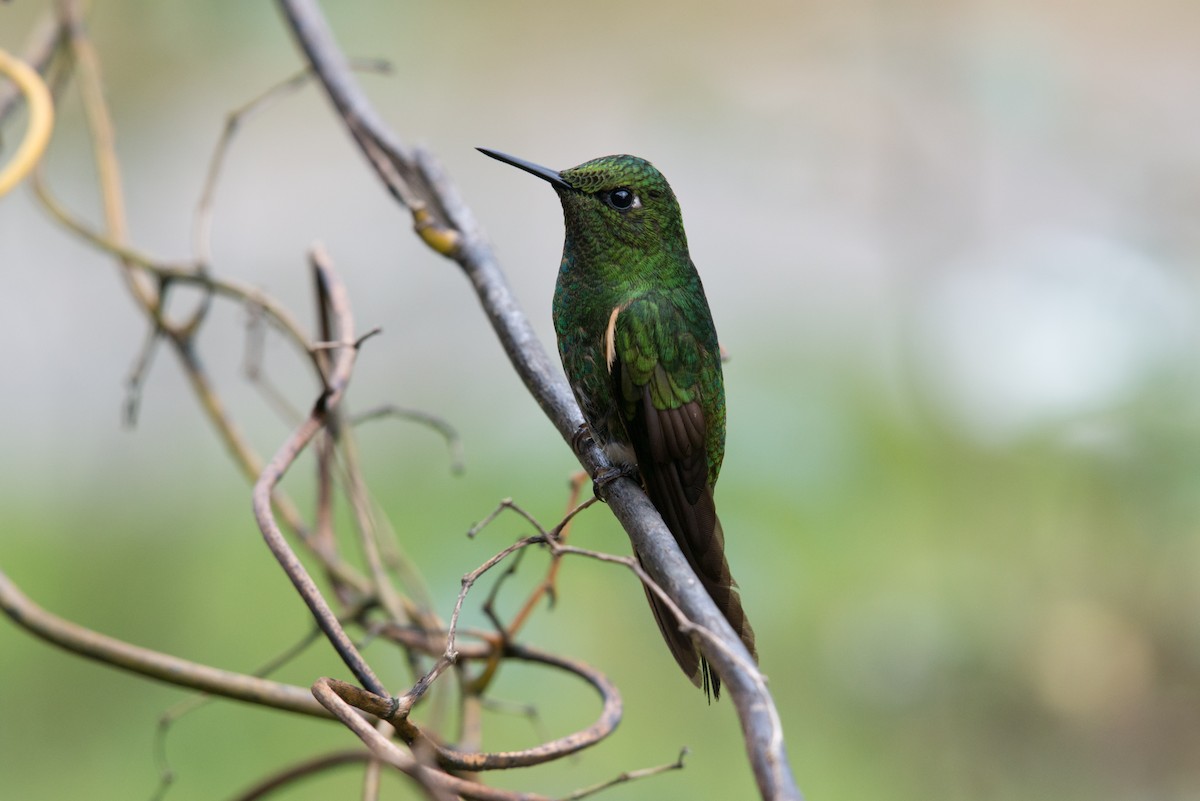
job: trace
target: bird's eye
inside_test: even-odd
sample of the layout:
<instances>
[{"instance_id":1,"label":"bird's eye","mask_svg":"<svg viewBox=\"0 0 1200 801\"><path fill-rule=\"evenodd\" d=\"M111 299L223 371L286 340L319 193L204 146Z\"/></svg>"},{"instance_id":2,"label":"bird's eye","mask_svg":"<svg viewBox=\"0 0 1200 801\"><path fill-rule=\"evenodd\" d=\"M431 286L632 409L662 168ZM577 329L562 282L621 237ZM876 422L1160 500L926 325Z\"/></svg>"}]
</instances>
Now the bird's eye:
<instances>
[{"instance_id":1,"label":"bird's eye","mask_svg":"<svg viewBox=\"0 0 1200 801\"><path fill-rule=\"evenodd\" d=\"M606 196L606 200L609 205L615 209L620 210L625 210L630 208L635 205L637 199L633 192L626 188L620 188L610 191Z\"/></svg>"}]
</instances>

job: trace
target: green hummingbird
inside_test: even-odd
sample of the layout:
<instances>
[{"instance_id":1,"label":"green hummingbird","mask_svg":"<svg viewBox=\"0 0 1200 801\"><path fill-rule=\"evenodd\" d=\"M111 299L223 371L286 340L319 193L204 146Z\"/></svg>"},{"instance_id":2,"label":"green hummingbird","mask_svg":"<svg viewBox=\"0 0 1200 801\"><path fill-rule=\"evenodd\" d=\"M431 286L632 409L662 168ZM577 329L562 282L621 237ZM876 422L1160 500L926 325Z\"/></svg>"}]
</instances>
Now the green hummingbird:
<instances>
[{"instance_id":1,"label":"green hummingbird","mask_svg":"<svg viewBox=\"0 0 1200 801\"><path fill-rule=\"evenodd\" d=\"M560 172L489 149L479 151L548 181L559 196L564 212L565 241L553 302L553 320L562 364L591 436L617 466L637 469L647 492L703 586L756 660L754 633L745 614L725 556L723 532L715 510L713 491L723 459L726 415L720 349L702 283L689 254L680 208L666 178L645 159L627 155L604 156ZM720 679L688 635L680 631L672 613L647 590L654 617L675 660L695 685L719 698Z\"/></svg>"}]
</instances>

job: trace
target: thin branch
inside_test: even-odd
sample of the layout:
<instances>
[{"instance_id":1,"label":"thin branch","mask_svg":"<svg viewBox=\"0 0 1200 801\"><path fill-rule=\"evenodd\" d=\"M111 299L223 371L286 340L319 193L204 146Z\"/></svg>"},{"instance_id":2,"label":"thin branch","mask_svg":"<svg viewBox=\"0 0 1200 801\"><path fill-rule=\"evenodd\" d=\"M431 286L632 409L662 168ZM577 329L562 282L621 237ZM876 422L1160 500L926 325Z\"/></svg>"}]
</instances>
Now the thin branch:
<instances>
[{"instance_id":1,"label":"thin branch","mask_svg":"<svg viewBox=\"0 0 1200 801\"><path fill-rule=\"evenodd\" d=\"M576 508L553 529L547 532L534 517L510 500L506 498L482 523L473 528L471 533L477 533L479 529L491 522L505 509L513 510L526 519L541 533L521 540L503 551L472 573L473 579L513 551L535 543L546 544L555 559L570 554L585 556L600 561L622 565L633 572L649 593L655 595L673 616L682 632L701 638L736 661L742 670L758 673L755 663L732 650L717 634L691 621L672 598L657 583L642 566L639 559L629 556L619 556L563 544L557 535L573 518L577 513L592 503L594 498ZM464 587L459 597L459 607L465 597L468 587L464 576ZM504 627L490 614L498 629L504 632ZM492 597L490 595L484 611L490 611ZM512 572L512 568L502 576L501 580ZM452 621L451 632L455 629Z\"/></svg>"},{"instance_id":2,"label":"thin branch","mask_svg":"<svg viewBox=\"0 0 1200 801\"><path fill-rule=\"evenodd\" d=\"M313 696L326 708L356 734L375 756L399 769L414 779L421 785L440 792L453 793L479 801L551 801L547 797L535 794L511 792L492 788L447 774L423 764L377 731L349 704L331 687L332 679L320 679L312 688Z\"/></svg>"},{"instance_id":3,"label":"thin branch","mask_svg":"<svg viewBox=\"0 0 1200 801\"><path fill-rule=\"evenodd\" d=\"M81 3L77 0L60 0L59 9L63 24L68 32L70 45L76 64L75 70L92 141L93 151L102 197L106 232L116 244L125 245L127 229L119 164L116 156L114 127L104 96L98 56L87 34ZM132 269L132 265L123 260L121 273L137 303L161 325L163 312L160 295L145 275Z\"/></svg>"},{"instance_id":4,"label":"thin branch","mask_svg":"<svg viewBox=\"0 0 1200 801\"><path fill-rule=\"evenodd\" d=\"M24 97L29 110L29 120L25 134L9 161L0 168L0 197L5 195L33 170L46 150L54 125L54 106L50 91L37 70L0 48L0 75L9 78Z\"/></svg>"},{"instance_id":5,"label":"thin branch","mask_svg":"<svg viewBox=\"0 0 1200 801\"><path fill-rule=\"evenodd\" d=\"M162 329L152 320L146 332L142 347L126 381L126 398L124 408L123 421L126 426L131 428L135 426L137 422L142 396L142 389L162 337Z\"/></svg>"},{"instance_id":6,"label":"thin branch","mask_svg":"<svg viewBox=\"0 0 1200 801\"><path fill-rule=\"evenodd\" d=\"M614 778L574 792L560 800L562 801L577 801L617 785L657 775L674 770L680 770L684 768L684 758L689 753L689 749L685 747L680 752L675 762L638 770L623 772Z\"/></svg>"},{"instance_id":7,"label":"thin branch","mask_svg":"<svg viewBox=\"0 0 1200 801\"><path fill-rule=\"evenodd\" d=\"M192 662L170 655L144 648L89 630L46 611L24 595L4 573L0 571L0 608L14 623L47 642L84 657L167 683L237 700L318 717L329 717L316 703L305 689Z\"/></svg>"},{"instance_id":8,"label":"thin branch","mask_svg":"<svg viewBox=\"0 0 1200 801\"><path fill-rule=\"evenodd\" d=\"M256 287L233 279L201 274L195 261L173 262L157 258L117 242L83 223L54 197L39 170L34 176L34 190L39 200L54 219L90 244L122 261L149 274L159 281L197 285L204 289L240 302L264 315L306 356L310 355L309 340L299 323L287 309Z\"/></svg>"},{"instance_id":9,"label":"thin branch","mask_svg":"<svg viewBox=\"0 0 1200 801\"><path fill-rule=\"evenodd\" d=\"M352 510L359 542L373 584L374 594L390 618L403 621L409 613L405 601L392 583L382 559L374 510L362 472L356 441L350 428L338 427L337 440L340 445L344 477L343 484Z\"/></svg>"},{"instance_id":10,"label":"thin branch","mask_svg":"<svg viewBox=\"0 0 1200 801\"><path fill-rule=\"evenodd\" d=\"M350 419L351 424L357 426L370 421L389 416L410 420L432 429L443 437L451 454L451 469L454 474L462 474L465 470L465 460L462 442L457 430L448 422L439 416L420 410L403 407L393 404L385 404L353 415Z\"/></svg>"},{"instance_id":11,"label":"thin branch","mask_svg":"<svg viewBox=\"0 0 1200 801\"><path fill-rule=\"evenodd\" d=\"M253 303L245 303L246 314L245 337L242 364L242 374L249 383L255 387L266 402L282 420L294 425L303 417L303 413L293 405L288 397L270 378L265 365L266 339L269 332L267 324L268 320L261 307ZM315 365L314 355L304 339L297 343Z\"/></svg>"},{"instance_id":12,"label":"thin branch","mask_svg":"<svg viewBox=\"0 0 1200 801\"><path fill-rule=\"evenodd\" d=\"M425 694L442 673L456 663L458 656L456 645L458 621L466 596L477 579L513 552L535 542L544 540L539 536L525 539L505 549L488 560L478 568L463 576L460 591L447 630L444 649L435 662L432 668L419 679L410 690L398 699L393 699L394 705L385 719L392 721L396 719L406 719L411 709Z\"/></svg>"},{"instance_id":13,"label":"thin branch","mask_svg":"<svg viewBox=\"0 0 1200 801\"><path fill-rule=\"evenodd\" d=\"M63 39L63 30L57 15L52 9L45 11L36 24L27 41L22 60L39 73L44 74L49 66ZM0 83L0 125L3 124L23 96L22 90L16 84Z\"/></svg>"},{"instance_id":14,"label":"thin branch","mask_svg":"<svg viewBox=\"0 0 1200 801\"><path fill-rule=\"evenodd\" d=\"M545 530L537 519L530 513L514 502L513 498L503 498L490 513L468 530L466 536L473 539L484 529L490 525L505 511L512 511L524 519L543 537L548 537L550 533Z\"/></svg>"},{"instance_id":15,"label":"thin branch","mask_svg":"<svg viewBox=\"0 0 1200 801\"><path fill-rule=\"evenodd\" d=\"M386 690L354 646L307 571L285 540L274 518L271 499L274 489L302 450L323 427L331 409L337 406L348 384L356 352L353 347L347 347L335 353L325 389L314 405L309 417L287 439L263 471L253 490L254 513L264 539L335 649L360 682L378 695L387 695ZM353 342L353 322L345 289L320 248L313 248L312 264L319 289L327 298L334 318L337 338Z\"/></svg>"},{"instance_id":16,"label":"thin branch","mask_svg":"<svg viewBox=\"0 0 1200 801\"><path fill-rule=\"evenodd\" d=\"M332 679L321 680L345 702L368 714L392 723L404 740L416 750L429 747L436 755L438 764L447 769L473 772L528 767L552 761L588 748L611 734L619 723L624 710L618 689L603 673L581 662L515 643L509 643L502 649L505 657L539 664L576 675L594 688L602 700L602 711L592 726L574 733L527 749L505 752L466 752L433 741L408 719L402 699L375 694L352 685ZM493 646L483 643L475 647L461 649L460 656L475 659L487 659ZM399 634L398 641L409 641L404 628L384 626L385 632Z\"/></svg>"},{"instance_id":17,"label":"thin branch","mask_svg":"<svg viewBox=\"0 0 1200 801\"><path fill-rule=\"evenodd\" d=\"M532 591L507 627L500 621L495 608L495 601L505 581L515 574L525 551L520 551L509 567L495 582L483 605L483 611L505 640L513 640L543 597L548 597L552 605L555 597L555 583L563 554L559 547L575 516L596 502L594 497L571 509L553 529L547 532L536 519L510 499L504 499L492 513L468 532L468 536L476 536L482 528L492 523L503 510L508 509L518 513L533 526L551 547L550 563L545 576ZM500 666L500 656L498 652L467 688L468 693L481 694L491 682ZM574 491L571 496L572 503L578 495Z\"/></svg>"},{"instance_id":18,"label":"thin branch","mask_svg":"<svg viewBox=\"0 0 1200 801\"><path fill-rule=\"evenodd\" d=\"M372 758L367 764L363 776L363 787L361 795L362 801L378 801L379 797L382 776L383 762L376 758ZM388 736L392 729L386 722L380 721L376 723L376 730L383 736ZM438 801L436 791L430 791L431 795Z\"/></svg>"},{"instance_id":19,"label":"thin branch","mask_svg":"<svg viewBox=\"0 0 1200 801\"><path fill-rule=\"evenodd\" d=\"M547 543L547 537L541 533L521 539L497 553L475 569L464 575L461 580L461 588L451 616L446 639L446 647L444 657L447 661L453 662L457 656L455 644L459 616L467 595L474 584L481 576L501 562L511 554L533 544L543 544Z\"/></svg>"},{"instance_id":20,"label":"thin branch","mask_svg":"<svg viewBox=\"0 0 1200 801\"><path fill-rule=\"evenodd\" d=\"M89 631L47 613L26 598L0 573L0 605L14 620L36 635L75 653L161 680L225 697L318 716L325 716L302 689L211 668L136 647ZM512 657L541 663L576 673L597 688L605 702L601 719L589 729L537 748L524 751L493 754L466 754L441 746L437 748L439 761L459 770L481 770L532 765L575 752L601 739L614 729L620 718L620 701L616 688L599 673L579 663L530 648L511 645L508 653ZM485 658L480 649L470 648L470 658ZM385 713L396 706L388 702L381 707ZM516 795L505 798L540 797Z\"/></svg>"},{"instance_id":21,"label":"thin branch","mask_svg":"<svg viewBox=\"0 0 1200 801\"><path fill-rule=\"evenodd\" d=\"M165 797L167 792L175 777L167 752L167 738L175 723L192 712L212 702L219 697L206 693L201 693L174 704L158 718L154 739L154 751L160 775L159 787L155 795L156 799ZM250 674L258 678L264 679L298 656L314 642L321 634L321 630L314 625L302 638ZM356 609L352 613L356 615L362 610Z\"/></svg>"},{"instance_id":22,"label":"thin branch","mask_svg":"<svg viewBox=\"0 0 1200 801\"><path fill-rule=\"evenodd\" d=\"M313 74L310 68L306 67L287 78L268 88L255 97L228 113L220 136L210 159L202 191L193 216L193 247L200 265L210 264L212 260L212 235L215 195L226 158L236 134L247 121L282 98L299 90L312 80ZM379 73L389 73L392 69L389 62L379 59L357 59L350 64L352 69Z\"/></svg>"},{"instance_id":23,"label":"thin branch","mask_svg":"<svg viewBox=\"0 0 1200 801\"><path fill-rule=\"evenodd\" d=\"M395 699L331 679L327 683L344 700L362 710L396 725L401 736L417 750L430 742L408 717L411 710L443 671L463 658L487 660L490 671L501 658L525 659L575 673L594 687L605 703L600 718L586 730L524 751L495 753L468 753L437 744L432 745L440 764L451 769L475 771L524 767L552 760L583 749L608 736L615 728L621 717L621 703L618 691L603 674L584 664L513 643L503 636L498 642L493 638L485 645L463 651L457 643L458 618L467 594L478 578L509 556L532 544L543 543L555 548L554 532L569 522L571 515L552 531L524 538L505 548L465 576L446 635L446 645L434 667L403 696ZM383 625L378 629L408 646L432 653L435 647L428 633L400 627ZM518 510L540 531L544 531L538 522L509 500L500 507ZM637 561L626 557L610 557L611 561L628 563ZM597 557L591 552L571 548L568 552ZM467 690L468 694L479 692L476 686ZM419 634L419 640L409 635Z\"/></svg>"},{"instance_id":24,"label":"thin branch","mask_svg":"<svg viewBox=\"0 0 1200 801\"><path fill-rule=\"evenodd\" d=\"M262 780L253 786L233 797L230 801L257 801L268 796L277 791L285 789L296 782L343 766L373 761L376 757L368 751L355 749L330 752L304 760Z\"/></svg>"},{"instance_id":25,"label":"thin branch","mask_svg":"<svg viewBox=\"0 0 1200 801\"><path fill-rule=\"evenodd\" d=\"M39 170L33 176L35 192L43 204L58 221L93 244L115 256L125 269L136 268L148 272L161 286L171 282L194 283L216 293L234 298L262 311L316 366L314 354L308 347L308 340L288 311L254 287L230 280L202 274L194 263L177 266L157 261L104 234L97 233L78 221L50 195ZM246 477L254 482L261 472L263 461L231 418L202 365L193 343L192 331L181 331L166 320L159 306L148 307L141 305L143 310L156 330L169 339L197 398L230 455ZM313 550L325 570L341 584L353 587L360 595L369 592L366 580L347 564L332 555ZM276 510L290 530L307 544L307 528L295 506L281 490L273 498ZM103 104L103 94L85 94L85 102ZM102 181L119 180L116 169L101 173ZM120 196L119 191L104 191L103 196L110 201ZM81 27L75 33L76 38L85 36ZM102 119L108 119L105 111L95 115ZM111 148L112 140L110 135L106 140ZM108 158L115 161L115 154L110 153Z\"/></svg>"},{"instance_id":26,"label":"thin branch","mask_svg":"<svg viewBox=\"0 0 1200 801\"><path fill-rule=\"evenodd\" d=\"M551 559L545 577L534 589L510 623L507 631L510 638L516 634L533 612L540 600L545 596L552 607L557 598L557 578L561 563L562 549L552 548ZM575 483L569 502L569 511L562 521L555 527L553 540L558 544L564 543L570 527L576 515L599 501L594 496L576 505L580 485Z\"/></svg>"}]
</instances>

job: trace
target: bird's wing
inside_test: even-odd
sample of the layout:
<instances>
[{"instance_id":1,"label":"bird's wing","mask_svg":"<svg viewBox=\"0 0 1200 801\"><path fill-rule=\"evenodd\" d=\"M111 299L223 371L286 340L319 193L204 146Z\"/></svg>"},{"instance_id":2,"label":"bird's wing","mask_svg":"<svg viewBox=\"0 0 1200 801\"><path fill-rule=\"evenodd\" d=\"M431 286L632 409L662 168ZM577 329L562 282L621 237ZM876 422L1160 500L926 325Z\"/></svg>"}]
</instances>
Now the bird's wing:
<instances>
[{"instance_id":1,"label":"bird's wing","mask_svg":"<svg viewBox=\"0 0 1200 801\"><path fill-rule=\"evenodd\" d=\"M753 632L743 610L724 553L723 532L716 513L711 487L716 474L711 469L710 425L724 425L706 418L703 392L719 392L719 353L699 342L681 309L654 297L644 297L613 310L605 336L605 350L614 393L648 493L704 587L750 651L755 653ZM688 636L680 631L670 611L648 592L658 625L679 665L695 684L707 687L711 676L714 695L719 693L719 681Z\"/></svg>"}]
</instances>

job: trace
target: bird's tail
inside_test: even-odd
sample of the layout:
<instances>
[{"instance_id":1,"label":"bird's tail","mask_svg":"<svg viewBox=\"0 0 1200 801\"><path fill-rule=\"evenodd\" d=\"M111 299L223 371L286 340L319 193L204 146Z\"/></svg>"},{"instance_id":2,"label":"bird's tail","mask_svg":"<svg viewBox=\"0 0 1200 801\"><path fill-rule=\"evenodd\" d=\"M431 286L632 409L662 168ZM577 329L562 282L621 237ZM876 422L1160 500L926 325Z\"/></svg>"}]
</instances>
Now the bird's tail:
<instances>
[{"instance_id":1,"label":"bird's tail","mask_svg":"<svg viewBox=\"0 0 1200 801\"><path fill-rule=\"evenodd\" d=\"M692 503L680 487L669 486L679 478L674 470L662 470L651 476L646 476L648 493L708 594L756 661L755 635L743 607L725 555L723 530L717 517L711 488L706 487ZM647 594L656 622L673 656L685 674L708 694L711 688L712 697L719 698L720 680L688 633L680 631L676 616L647 589Z\"/></svg>"}]
</instances>

